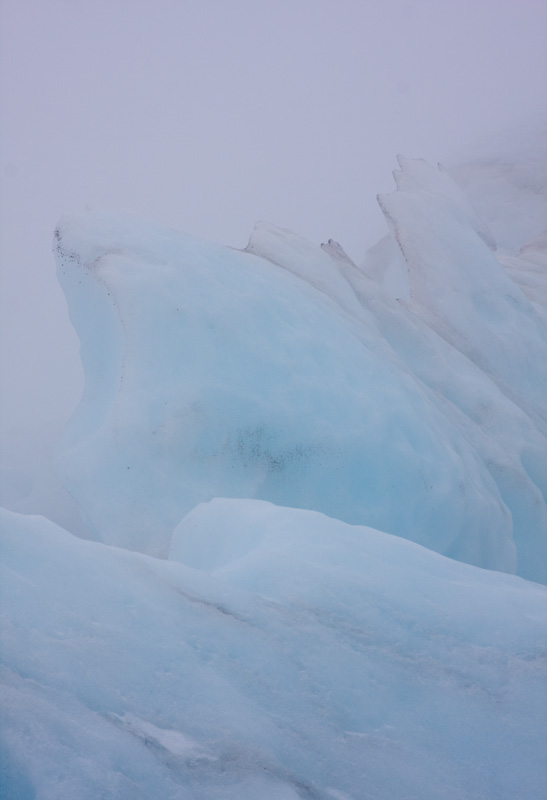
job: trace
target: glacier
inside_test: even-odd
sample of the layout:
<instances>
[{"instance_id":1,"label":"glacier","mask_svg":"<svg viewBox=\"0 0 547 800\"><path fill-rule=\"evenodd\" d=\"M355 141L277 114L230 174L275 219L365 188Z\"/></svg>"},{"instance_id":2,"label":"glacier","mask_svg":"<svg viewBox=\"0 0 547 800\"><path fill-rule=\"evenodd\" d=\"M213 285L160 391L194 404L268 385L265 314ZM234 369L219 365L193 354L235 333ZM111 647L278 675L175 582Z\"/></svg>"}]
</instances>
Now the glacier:
<instances>
[{"instance_id":1,"label":"glacier","mask_svg":"<svg viewBox=\"0 0 547 800\"><path fill-rule=\"evenodd\" d=\"M356 264L333 239L319 245L267 222L258 223L243 251L217 245L131 217L90 213L61 220L53 238L58 274L80 343L86 382L82 400L57 445L56 469L72 500L64 501L45 450L33 467L39 486L22 467L7 473L19 501L0 513L1 704L0 795L11 800L153 800L504 800L544 798L547 788L544 746L547 736L547 348L547 161L533 139L503 155L494 150L450 169L399 156L394 192L377 197L389 232ZM21 511L32 494L51 518Z\"/></svg>"},{"instance_id":2,"label":"glacier","mask_svg":"<svg viewBox=\"0 0 547 800\"><path fill-rule=\"evenodd\" d=\"M195 507L176 530L169 561L77 538L43 518L2 512L1 604L9 613L3 635L2 700L3 773L13 798L151 800L242 800L344 799L467 800L525 797L541 800L545 786L544 736L547 716L545 652L546 588L520 578L459 563L398 537L334 520L314 511L282 508L259 500L218 499Z\"/></svg>"}]
</instances>

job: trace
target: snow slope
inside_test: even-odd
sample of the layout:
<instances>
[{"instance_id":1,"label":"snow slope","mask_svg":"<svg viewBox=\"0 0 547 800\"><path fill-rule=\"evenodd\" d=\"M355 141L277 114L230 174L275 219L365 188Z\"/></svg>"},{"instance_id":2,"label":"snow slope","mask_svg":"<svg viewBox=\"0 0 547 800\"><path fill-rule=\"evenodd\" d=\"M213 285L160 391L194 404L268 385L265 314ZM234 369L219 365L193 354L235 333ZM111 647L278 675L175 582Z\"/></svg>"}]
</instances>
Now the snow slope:
<instances>
[{"instance_id":1,"label":"snow slope","mask_svg":"<svg viewBox=\"0 0 547 800\"><path fill-rule=\"evenodd\" d=\"M481 800L543 797L547 778L543 744L547 730L544 633L547 616L547 589L522 579L461 564L397 537L346 524L311 511L280 508L262 501L218 500L196 507L176 531L169 562L79 539L41 518L2 512L1 600L5 620L2 646L3 772L6 798L46 800L141 800L298 800L394 800Z\"/></svg>"}]
</instances>

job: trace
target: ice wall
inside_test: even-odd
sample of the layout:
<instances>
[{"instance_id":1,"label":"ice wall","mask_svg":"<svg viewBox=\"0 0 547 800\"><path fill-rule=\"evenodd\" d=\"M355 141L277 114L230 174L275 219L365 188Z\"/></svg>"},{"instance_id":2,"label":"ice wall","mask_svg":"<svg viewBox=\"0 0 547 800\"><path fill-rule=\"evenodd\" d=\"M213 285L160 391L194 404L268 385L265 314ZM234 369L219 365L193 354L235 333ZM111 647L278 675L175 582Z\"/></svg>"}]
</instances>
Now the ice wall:
<instances>
[{"instance_id":1,"label":"ice wall","mask_svg":"<svg viewBox=\"0 0 547 800\"><path fill-rule=\"evenodd\" d=\"M547 351L544 322L536 307L495 259L492 236L448 175L421 162L401 160L397 193L381 199L411 290L408 302L398 301L346 256L335 242L319 248L286 230L260 223L243 252L208 244L134 220L91 215L62 221L55 235L59 274L80 339L87 384L83 399L64 439L59 462L64 482L81 507L88 526L106 542L165 556L174 526L195 504L217 496L261 498L283 505L315 509L349 522L369 524L467 562L547 581L547 509L542 491L547 483L546 444L543 429Z\"/></svg>"}]
</instances>

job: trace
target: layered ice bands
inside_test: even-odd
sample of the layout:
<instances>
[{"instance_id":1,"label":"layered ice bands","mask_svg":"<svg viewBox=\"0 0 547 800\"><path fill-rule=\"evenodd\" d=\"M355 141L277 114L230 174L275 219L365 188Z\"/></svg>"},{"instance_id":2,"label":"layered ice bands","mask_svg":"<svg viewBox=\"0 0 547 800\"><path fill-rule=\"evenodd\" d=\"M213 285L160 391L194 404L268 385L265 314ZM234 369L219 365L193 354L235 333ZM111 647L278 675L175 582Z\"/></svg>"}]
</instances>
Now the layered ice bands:
<instances>
[{"instance_id":1,"label":"layered ice bands","mask_svg":"<svg viewBox=\"0 0 547 800\"><path fill-rule=\"evenodd\" d=\"M380 251L374 269L357 267L336 243L316 247L289 231L260 223L244 252L213 245L135 220L91 215L62 221L55 235L58 270L81 345L86 381L84 396L64 438L59 459L63 481L80 506L86 521L100 540L155 555L166 555L175 524L198 503L219 496L265 499L280 505L312 509L351 523L364 524L401 536L465 562L547 581L547 444L544 427L547 353L545 322L535 302L517 286L494 255L491 235L448 174L420 162L402 160L397 193L380 199L393 234L389 258L399 249L398 261L391 265L391 286L408 287L408 294L390 293Z\"/></svg>"}]
</instances>

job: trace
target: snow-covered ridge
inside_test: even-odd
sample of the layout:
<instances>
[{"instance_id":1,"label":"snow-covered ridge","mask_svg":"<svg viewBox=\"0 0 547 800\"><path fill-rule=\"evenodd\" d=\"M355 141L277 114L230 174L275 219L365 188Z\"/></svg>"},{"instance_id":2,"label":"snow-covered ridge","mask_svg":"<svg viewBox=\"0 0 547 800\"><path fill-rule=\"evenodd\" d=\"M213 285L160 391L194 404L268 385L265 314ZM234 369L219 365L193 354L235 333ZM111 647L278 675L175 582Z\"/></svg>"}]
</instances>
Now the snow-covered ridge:
<instances>
[{"instance_id":1,"label":"snow-covered ridge","mask_svg":"<svg viewBox=\"0 0 547 800\"><path fill-rule=\"evenodd\" d=\"M212 245L135 220L90 215L62 221L55 235L58 270L81 341L86 378L85 396L66 434L59 462L63 479L99 540L165 556L175 524L198 503L219 496L257 498L292 507L311 508L352 523L366 524L415 541L465 562L547 581L547 444L546 440L547 334L531 282L522 290L495 256L493 237L446 171L401 157L395 194L379 198L400 255L399 279L408 283L408 299L391 295L383 271L357 267L336 243L317 246L288 231L261 222L244 252Z\"/></svg>"}]
</instances>

